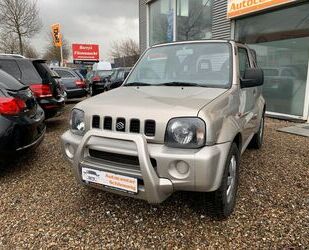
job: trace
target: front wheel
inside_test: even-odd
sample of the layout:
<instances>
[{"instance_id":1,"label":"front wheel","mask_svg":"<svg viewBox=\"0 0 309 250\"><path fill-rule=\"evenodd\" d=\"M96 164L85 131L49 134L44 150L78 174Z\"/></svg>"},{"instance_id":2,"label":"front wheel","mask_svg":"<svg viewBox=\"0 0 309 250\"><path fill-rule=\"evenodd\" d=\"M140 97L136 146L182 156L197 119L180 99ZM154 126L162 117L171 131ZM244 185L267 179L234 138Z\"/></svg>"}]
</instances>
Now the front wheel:
<instances>
[{"instance_id":1,"label":"front wheel","mask_svg":"<svg viewBox=\"0 0 309 250\"><path fill-rule=\"evenodd\" d=\"M203 193L206 211L210 216L216 219L226 219L230 215L231 215L234 210L236 202L236 196L238 187L239 179L239 173L240 153L236 144L234 142L231 147L227 158L223 175L219 189L213 192Z\"/></svg>"}]
</instances>

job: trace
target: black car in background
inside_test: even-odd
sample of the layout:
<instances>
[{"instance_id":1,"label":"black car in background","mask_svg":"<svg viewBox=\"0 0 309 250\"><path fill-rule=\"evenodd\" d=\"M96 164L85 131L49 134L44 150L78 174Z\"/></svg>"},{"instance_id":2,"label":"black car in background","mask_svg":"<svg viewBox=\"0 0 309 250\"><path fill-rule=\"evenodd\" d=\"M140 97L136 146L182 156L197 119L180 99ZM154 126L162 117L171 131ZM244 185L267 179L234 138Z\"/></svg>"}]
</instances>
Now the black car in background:
<instances>
[{"instance_id":1,"label":"black car in background","mask_svg":"<svg viewBox=\"0 0 309 250\"><path fill-rule=\"evenodd\" d=\"M52 68L61 78L64 88L65 91L67 95L67 98L79 98L87 96L88 92L86 87L86 83L84 78L81 74L70 68L62 67L58 67L60 68Z\"/></svg>"},{"instance_id":2,"label":"black car in background","mask_svg":"<svg viewBox=\"0 0 309 250\"><path fill-rule=\"evenodd\" d=\"M16 157L16 153L25 152L38 146L43 139L45 133L44 112L35 99L31 90L26 86L18 81L13 77L0 69L0 162L5 162L7 159Z\"/></svg>"},{"instance_id":3,"label":"black car in background","mask_svg":"<svg viewBox=\"0 0 309 250\"><path fill-rule=\"evenodd\" d=\"M121 86L126 78L129 74L132 68L130 67L123 67L121 68L117 68L113 69L113 73L110 78L110 82L106 85L107 90L109 90L117 88Z\"/></svg>"},{"instance_id":4,"label":"black car in background","mask_svg":"<svg viewBox=\"0 0 309 250\"><path fill-rule=\"evenodd\" d=\"M65 103L65 93L62 87L57 79L53 75L53 74L47 65L46 66L45 60L20 58L11 56L1 55L0 58L0 69L4 70L22 83L30 87L34 94L38 102L43 109L45 113L45 118L50 118L57 115L61 113Z\"/></svg>"},{"instance_id":5,"label":"black car in background","mask_svg":"<svg viewBox=\"0 0 309 250\"><path fill-rule=\"evenodd\" d=\"M89 71L85 68L74 68L73 70L79 74L83 76L83 78L86 78L86 76L88 72Z\"/></svg>"},{"instance_id":6,"label":"black car in background","mask_svg":"<svg viewBox=\"0 0 309 250\"><path fill-rule=\"evenodd\" d=\"M97 70L92 72L91 78L89 82L89 93L91 96L96 95L105 91L107 91L106 84L108 83L113 72L112 70Z\"/></svg>"}]
</instances>

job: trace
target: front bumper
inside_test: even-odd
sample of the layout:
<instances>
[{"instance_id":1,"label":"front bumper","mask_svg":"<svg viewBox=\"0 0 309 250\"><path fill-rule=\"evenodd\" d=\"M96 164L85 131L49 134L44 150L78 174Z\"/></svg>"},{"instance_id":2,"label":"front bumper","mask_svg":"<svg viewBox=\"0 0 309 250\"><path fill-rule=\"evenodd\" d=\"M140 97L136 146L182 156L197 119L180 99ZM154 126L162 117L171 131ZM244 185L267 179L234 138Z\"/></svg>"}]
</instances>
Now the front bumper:
<instances>
[{"instance_id":1,"label":"front bumper","mask_svg":"<svg viewBox=\"0 0 309 250\"><path fill-rule=\"evenodd\" d=\"M130 134L118 132L110 132L93 129L87 132L83 137L75 135L68 131L62 135L62 141L64 153L72 163L75 175L78 181L83 184L92 186L115 193L141 199L146 200L150 203L159 203L163 201L175 191L185 191L208 192L217 190L220 186L227 156L232 143L226 143L218 145L204 147L200 149L183 149L169 148L161 144L149 144L143 135L139 134ZM142 181L138 188L138 195L110 189L103 186L99 186L85 183L81 177L81 167L91 168L137 178ZM139 165L133 167L128 164L112 162L113 161L95 158L90 155L90 150L106 152L129 156L134 156L138 157Z\"/></svg>"}]
</instances>

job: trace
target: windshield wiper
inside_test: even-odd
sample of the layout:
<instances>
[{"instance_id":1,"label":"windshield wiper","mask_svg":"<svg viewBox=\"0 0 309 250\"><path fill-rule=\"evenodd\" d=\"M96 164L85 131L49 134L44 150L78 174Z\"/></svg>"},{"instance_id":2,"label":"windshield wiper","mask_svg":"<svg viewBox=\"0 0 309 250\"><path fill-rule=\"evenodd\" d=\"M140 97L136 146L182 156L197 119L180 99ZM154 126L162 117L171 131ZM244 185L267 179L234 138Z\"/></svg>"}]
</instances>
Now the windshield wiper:
<instances>
[{"instance_id":1,"label":"windshield wiper","mask_svg":"<svg viewBox=\"0 0 309 250\"><path fill-rule=\"evenodd\" d=\"M160 86L197 86L201 87L199 86L202 86L196 83L186 82L178 82L174 81L176 82L170 82L157 84Z\"/></svg>"},{"instance_id":2,"label":"windshield wiper","mask_svg":"<svg viewBox=\"0 0 309 250\"><path fill-rule=\"evenodd\" d=\"M123 86L153 86L153 84L140 82L130 82L132 83L128 83Z\"/></svg>"}]
</instances>

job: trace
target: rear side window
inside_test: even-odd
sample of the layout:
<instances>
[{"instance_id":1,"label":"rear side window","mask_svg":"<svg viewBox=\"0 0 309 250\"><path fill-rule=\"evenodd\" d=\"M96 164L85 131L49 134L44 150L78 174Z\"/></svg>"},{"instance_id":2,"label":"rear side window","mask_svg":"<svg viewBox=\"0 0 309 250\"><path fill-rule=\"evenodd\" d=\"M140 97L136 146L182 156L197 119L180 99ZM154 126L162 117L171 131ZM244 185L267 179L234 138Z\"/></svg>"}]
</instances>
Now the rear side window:
<instances>
[{"instance_id":1,"label":"rear side window","mask_svg":"<svg viewBox=\"0 0 309 250\"><path fill-rule=\"evenodd\" d=\"M54 69L54 71L56 71L59 75L60 77L65 78L75 78L75 75L74 75L70 72L66 70Z\"/></svg>"},{"instance_id":2,"label":"rear side window","mask_svg":"<svg viewBox=\"0 0 309 250\"><path fill-rule=\"evenodd\" d=\"M6 72L14 77L19 80L21 79L21 72L17 64L14 60L0 60L0 69L4 70Z\"/></svg>"},{"instance_id":3,"label":"rear side window","mask_svg":"<svg viewBox=\"0 0 309 250\"><path fill-rule=\"evenodd\" d=\"M17 90L18 90L25 87L25 85L24 85L18 81L11 75L4 71L0 70L0 83L4 84L5 87L6 85L8 89ZM0 97L2 93L0 88Z\"/></svg>"},{"instance_id":4,"label":"rear side window","mask_svg":"<svg viewBox=\"0 0 309 250\"><path fill-rule=\"evenodd\" d=\"M50 83L53 81L52 77L52 73L51 71L45 63L39 62L34 61L33 64L39 74L42 79L42 82L43 84Z\"/></svg>"},{"instance_id":5,"label":"rear side window","mask_svg":"<svg viewBox=\"0 0 309 250\"><path fill-rule=\"evenodd\" d=\"M239 58L239 64L240 76L243 77L244 77L245 70L249 68L250 68L250 64L248 54L246 49L242 48L238 48Z\"/></svg>"},{"instance_id":6,"label":"rear side window","mask_svg":"<svg viewBox=\"0 0 309 250\"><path fill-rule=\"evenodd\" d=\"M36 83L42 83L42 79L31 62L32 61L24 60L20 60L19 62L18 60L19 67L21 71L21 79L23 83L28 85Z\"/></svg>"}]
</instances>

